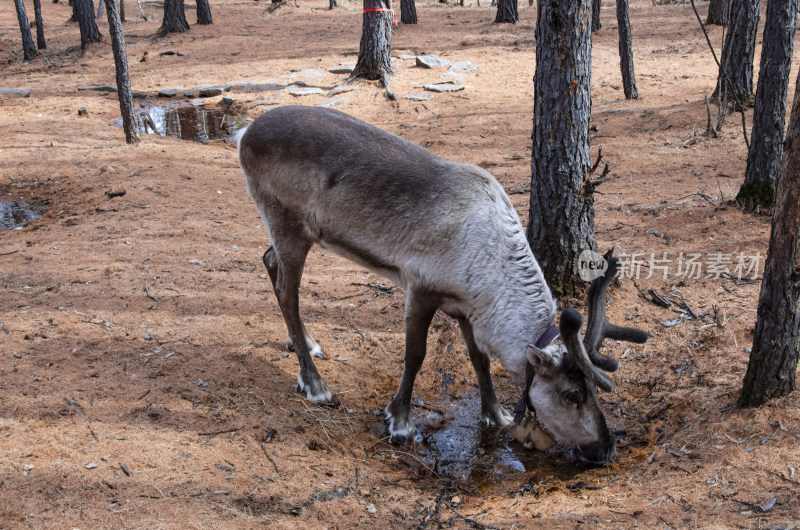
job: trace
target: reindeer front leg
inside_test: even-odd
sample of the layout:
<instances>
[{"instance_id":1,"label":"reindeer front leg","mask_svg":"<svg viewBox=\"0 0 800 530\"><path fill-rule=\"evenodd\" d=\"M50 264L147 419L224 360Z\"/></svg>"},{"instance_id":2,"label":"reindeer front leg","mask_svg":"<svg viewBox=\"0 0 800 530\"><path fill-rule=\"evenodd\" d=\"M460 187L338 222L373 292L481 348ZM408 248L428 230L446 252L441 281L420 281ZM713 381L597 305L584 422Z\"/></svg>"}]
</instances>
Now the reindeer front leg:
<instances>
[{"instance_id":1,"label":"reindeer front leg","mask_svg":"<svg viewBox=\"0 0 800 530\"><path fill-rule=\"evenodd\" d=\"M407 294L405 311L406 333L405 357L403 374L396 396L387 407L385 412L392 443L401 444L406 442L415 428L410 418L410 406L415 378L424 360L426 354L427 336L430 324L440 304L440 298L434 294L411 288Z\"/></svg>"}]
</instances>

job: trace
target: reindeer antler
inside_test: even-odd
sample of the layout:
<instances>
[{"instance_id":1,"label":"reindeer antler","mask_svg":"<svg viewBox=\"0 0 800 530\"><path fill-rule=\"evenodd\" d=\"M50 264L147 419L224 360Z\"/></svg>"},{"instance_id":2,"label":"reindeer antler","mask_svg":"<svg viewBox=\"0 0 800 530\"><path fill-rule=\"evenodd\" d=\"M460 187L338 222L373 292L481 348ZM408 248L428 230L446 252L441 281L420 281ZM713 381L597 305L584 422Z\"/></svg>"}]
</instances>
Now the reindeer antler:
<instances>
[{"instance_id":1,"label":"reindeer antler","mask_svg":"<svg viewBox=\"0 0 800 530\"><path fill-rule=\"evenodd\" d=\"M583 319L577 311L567 308L561 314L559 322L559 327L562 340L572 358L586 377L594 381L597 386L602 389L609 392L614 390L615 386L613 382L605 373L602 369L592 362L580 338L580 329L583 323Z\"/></svg>"},{"instance_id":2,"label":"reindeer antler","mask_svg":"<svg viewBox=\"0 0 800 530\"><path fill-rule=\"evenodd\" d=\"M594 365L606 371L615 371L618 367L618 362L611 357L601 354L599 349L604 339L608 338L637 343L644 343L648 337L644 331L634 328L621 327L610 323L606 318L606 292L609 284L616 277L620 267L620 260L612 256L613 248L606 253L604 257L608 263L608 267L604 275L594 280L588 292L588 320L587 327L583 342L589 357Z\"/></svg>"}]
</instances>

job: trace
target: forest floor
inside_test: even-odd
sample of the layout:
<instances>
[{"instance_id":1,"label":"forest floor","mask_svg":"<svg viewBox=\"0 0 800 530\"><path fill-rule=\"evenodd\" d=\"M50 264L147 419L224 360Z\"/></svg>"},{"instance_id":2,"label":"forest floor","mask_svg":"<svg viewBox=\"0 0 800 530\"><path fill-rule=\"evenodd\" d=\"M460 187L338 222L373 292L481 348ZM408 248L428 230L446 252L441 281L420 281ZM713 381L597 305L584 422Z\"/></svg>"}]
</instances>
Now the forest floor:
<instances>
[{"instance_id":1,"label":"forest floor","mask_svg":"<svg viewBox=\"0 0 800 530\"><path fill-rule=\"evenodd\" d=\"M752 341L760 282L740 267L766 257L771 217L745 214L732 201L745 174L746 150L739 116L728 116L717 138L707 137L705 96L713 91L716 67L690 5L655 6L641 0L630 6L639 100L625 101L620 81L615 13L611 3L602 10L603 28L593 36L593 157L600 147L612 170L595 203L598 248L643 261L610 290L609 320L642 328L651 336L646 345L611 344L606 348L620 361L615 392L599 395L610 427L619 441L619 460L603 468L577 465L559 448L547 453L525 451L504 432L478 427L479 400L475 379L455 322L438 314L428 339L429 355L416 383L413 412L423 440L405 447L389 445L380 413L396 391L403 359L403 293L389 282L316 247L311 253L300 292L307 326L329 355L315 363L342 406L316 408L293 390L299 363L286 348L284 323L260 259L268 238L245 187L231 141L194 142L146 133L138 146L125 145L115 94L78 88L116 83L105 17L98 22L106 40L83 51L66 2L43 4L48 49L24 63L15 14L9 2L0 11L0 87L29 89L30 95L0 95L0 201L25 204L42 216L0 236L0 527L75 528L296 528L524 527L767 528L796 527L800 513L800 397L796 393L752 411L736 407ZM392 87L401 98L389 102L378 83L363 82L335 107L404 137L448 159L479 164L492 172L506 189L525 224L528 216L536 9L520 4L520 24L496 25L493 7L418 4L419 25L394 28L393 56L430 54L479 67L461 75L465 90L418 102L403 98L445 75L449 68L424 69L398 57ZM143 1L147 22L129 0L125 30L133 89L146 95L137 108L190 105L189 98L156 98L158 89L244 83L287 85L298 80L324 89L322 94L294 96L288 91L247 92L244 87L224 93L251 118L277 104L319 104L346 76L325 69L355 63L361 27L361 3L350 0L331 12L323 0L291 2L271 12L271 4L240 0L212 1L214 25L197 26L187 4L190 32L159 38L160 2ZM497 364L492 374L502 402L511 409L521 393ZM653 292L673 301L669 309L653 303ZM584 300L559 300L586 313ZM723 30L711 27L710 38L718 47ZM687 257L702 268L687 270Z\"/></svg>"}]
</instances>

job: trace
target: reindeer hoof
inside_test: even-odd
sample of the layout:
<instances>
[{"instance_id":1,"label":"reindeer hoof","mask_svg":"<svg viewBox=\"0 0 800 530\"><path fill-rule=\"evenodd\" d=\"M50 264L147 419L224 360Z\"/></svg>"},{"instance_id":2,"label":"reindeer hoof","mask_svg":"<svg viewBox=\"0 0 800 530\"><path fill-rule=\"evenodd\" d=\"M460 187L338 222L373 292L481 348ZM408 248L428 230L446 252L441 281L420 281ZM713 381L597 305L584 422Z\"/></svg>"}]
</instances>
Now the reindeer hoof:
<instances>
[{"instance_id":1,"label":"reindeer hoof","mask_svg":"<svg viewBox=\"0 0 800 530\"><path fill-rule=\"evenodd\" d=\"M299 375L297 380L296 391L300 393L305 393L308 400L319 406L337 406L337 404L324 382L320 381L316 382L316 384L306 384L303 380L301 375Z\"/></svg>"},{"instance_id":2,"label":"reindeer hoof","mask_svg":"<svg viewBox=\"0 0 800 530\"><path fill-rule=\"evenodd\" d=\"M505 427L513 423L514 417L500 405L497 405L494 409L488 412L483 412L481 415L481 424L487 426L492 426Z\"/></svg>"},{"instance_id":3,"label":"reindeer hoof","mask_svg":"<svg viewBox=\"0 0 800 530\"><path fill-rule=\"evenodd\" d=\"M401 421L396 421L397 418L392 416L392 415L387 409L386 414L386 422L388 431L390 435L391 443L398 445L403 445L409 442L413 439L414 425L409 420Z\"/></svg>"}]
</instances>

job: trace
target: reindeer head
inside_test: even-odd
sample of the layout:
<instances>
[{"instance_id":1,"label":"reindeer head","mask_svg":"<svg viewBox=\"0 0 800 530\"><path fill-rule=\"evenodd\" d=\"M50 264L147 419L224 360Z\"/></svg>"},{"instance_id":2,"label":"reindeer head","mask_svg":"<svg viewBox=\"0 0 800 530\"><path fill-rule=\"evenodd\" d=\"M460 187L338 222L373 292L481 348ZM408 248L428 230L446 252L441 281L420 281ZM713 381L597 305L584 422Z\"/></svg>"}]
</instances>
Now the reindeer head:
<instances>
[{"instance_id":1,"label":"reindeer head","mask_svg":"<svg viewBox=\"0 0 800 530\"><path fill-rule=\"evenodd\" d=\"M610 435L597 396L597 387L607 391L614 391L614 383L605 372L615 371L619 365L614 359L599 352L602 342L606 338L642 343L647 340L647 334L640 330L615 326L606 320L605 294L608 286L619 270L619 259L606 255L609 266L603 277L597 278L590 287L588 295L588 324L585 336L581 341L580 332L583 322L581 315L573 309L565 309L561 315L559 325L562 344L553 344L541 349L532 346L528 347L527 356L534 372L528 396L542 426L551 433L555 439L575 449L577 457L583 462L595 464L604 464L611 461L615 453L615 441Z\"/></svg>"}]
</instances>

